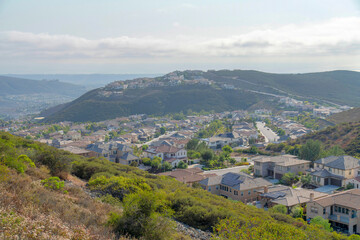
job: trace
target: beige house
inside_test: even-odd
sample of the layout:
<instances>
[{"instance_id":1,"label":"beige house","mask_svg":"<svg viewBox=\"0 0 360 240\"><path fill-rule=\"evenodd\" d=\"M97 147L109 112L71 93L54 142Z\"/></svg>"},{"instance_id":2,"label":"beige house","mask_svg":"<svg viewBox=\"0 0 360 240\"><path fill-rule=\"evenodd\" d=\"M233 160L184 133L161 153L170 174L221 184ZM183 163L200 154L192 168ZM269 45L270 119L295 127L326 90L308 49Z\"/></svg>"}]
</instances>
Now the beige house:
<instances>
[{"instance_id":1,"label":"beige house","mask_svg":"<svg viewBox=\"0 0 360 240\"><path fill-rule=\"evenodd\" d=\"M317 216L321 216L325 219L328 219L335 231L351 234L360 233L360 226L360 189L353 189L350 190L331 195L317 199L311 199L307 206L307 218L311 219Z\"/></svg>"},{"instance_id":2,"label":"beige house","mask_svg":"<svg viewBox=\"0 0 360 240\"><path fill-rule=\"evenodd\" d=\"M254 165L254 172L255 176L268 177L268 176L276 179L280 179L286 173L290 172L296 174L300 172L304 173L308 169L310 168L310 161L298 159L296 156L290 155L280 155L282 156L264 157L260 157L253 159Z\"/></svg>"},{"instance_id":3,"label":"beige house","mask_svg":"<svg viewBox=\"0 0 360 240\"><path fill-rule=\"evenodd\" d=\"M289 214L293 207L298 205L304 208L306 212L306 205L310 200L311 194L314 200L315 199L329 195L324 193L314 191L309 189L299 188L293 188L288 186L280 185L276 185L268 187L264 188L264 190L259 192L259 201L262 208L270 208L276 205L282 205L286 206Z\"/></svg>"},{"instance_id":4,"label":"beige house","mask_svg":"<svg viewBox=\"0 0 360 240\"><path fill-rule=\"evenodd\" d=\"M345 156L331 156L324 158L318 160L314 162L314 167L311 171L312 180L313 184L320 186L328 185L332 185L341 187L345 185L347 179L352 179L358 176L360 170L360 166L359 159L349 156L343 155Z\"/></svg>"},{"instance_id":5,"label":"beige house","mask_svg":"<svg viewBox=\"0 0 360 240\"><path fill-rule=\"evenodd\" d=\"M264 188L272 185L272 183L262 178L255 178L251 176L244 173L234 173L230 172L220 176L210 177L199 182L199 183L203 189L212 193L218 195L231 199L244 202L256 201L258 197L258 191L264 190Z\"/></svg>"}]
</instances>

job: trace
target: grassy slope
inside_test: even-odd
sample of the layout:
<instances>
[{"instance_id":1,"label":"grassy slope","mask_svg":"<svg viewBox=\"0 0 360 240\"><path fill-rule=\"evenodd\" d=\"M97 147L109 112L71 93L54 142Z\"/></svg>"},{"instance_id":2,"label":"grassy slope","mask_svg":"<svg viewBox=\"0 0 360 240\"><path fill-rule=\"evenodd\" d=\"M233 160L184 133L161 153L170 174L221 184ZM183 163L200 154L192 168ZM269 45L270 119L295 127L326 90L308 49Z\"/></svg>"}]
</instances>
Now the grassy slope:
<instances>
[{"instance_id":1,"label":"grassy slope","mask_svg":"<svg viewBox=\"0 0 360 240\"><path fill-rule=\"evenodd\" d=\"M307 140L311 139L320 141L324 144L327 149L335 145L339 145L344 149L347 154L360 157L360 121L355 123L344 123L329 127L325 129L304 135L293 142L299 144L304 144Z\"/></svg>"},{"instance_id":2,"label":"grassy slope","mask_svg":"<svg viewBox=\"0 0 360 240\"><path fill-rule=\"evenodd\" d=\"M352 122L356 122L360 121L360 108L355 108L350 110L335 114L326 119L337 124L342 123Z\"/></svg>"},{"instance_id":3,"label":"grassy slope","mask_svg":"<svg viewBox=\"0 0 360 240\"><path fill-rule=\"evenodd\" d=\"M300 95L305 97L322 99L340 104L346 104L354 106L360 106L360 95L358 94L360 90L360 73L349 71L338 71L298 74L275 74L256 71L250 71L236 70L232 71L226 70L220 71L209 71L204 75L214 80L218 79L232 83L239 86L248 87L255 90L257 89L266 91L266 86L276 88L296 95ZM242 81L234 79L233 80L225 79L224 77L241 79L250 82L251 84L245 83ZM259 86L252 85L252 84L256 84Z\"/></svg>"},{"instance_id":4,"label":"grassy slope","mask_svg":"<svg viewBox=\"0 0 360 240\"><path fill-rule=\"evenodd\" d=\"M15 239L19 236L26 239L48 239L50 235L52 239L114 239L111 228L104 225L110 211L121 213L120 209L100 202L91 198L78 186L67 186L68 194L47 189L40 184L39 180L49 177L49 171L36 160L37 168L30 168L22 175L0 164L0 188L1 192L0 199L0 226L7 239ZM340 236L334 233L328 233L318 228L307 228L304 223L282 214L271 214L260 209L231 201L211 194L204 190L189 188L173 179L155 176L139 169L98 159L88 159L72 155L67 155L74 159L73 173L87 179L100 172L124 177L128 179L141 179L151 186L153 191L169 201L170 206L175 212L175 218L197 227L202 226L206 228L209 223L216 223L221 218L232 216L237 218L240 224L251 218L264 223L269 222L277 223L292 231L300 231L303 236L297 239L316 239L346 239L346 236ZM21 154L27 153L37 159L33 152L41 155L41 151L53 148L4 133L0 132L0 148L3 152L2 159L15 157ZM262 232L275 236L277 230L261 229ZM280 233L286 238L287 230ZM55 150L62 154L63 151Z\"/></svg>"},{"instance_id":5,"label":"grassy slope","mask_svg":"<svg viewBox=\"0 0 360 240\"><path fill-rule=\"evenodd\" d=\"M192 86L186 85L179 87L173 87L146 89L132 89L126 90L122 96L108 97L104 97L97 95L100 89L91 91L78 98L69 104L63 106L61 110L50 115L46 120L54 122L63 120L78 121L99 121L134 114L138 114L142 113L160 115L170 113L185 112L190 109L194 111L208 110L223 111L237 109L246 109L259 101L270 98L262 95L236 90L219 90L211 87L203 86ZM43 115L47 115L45 111Z\"/></svg>"}]
</instances>

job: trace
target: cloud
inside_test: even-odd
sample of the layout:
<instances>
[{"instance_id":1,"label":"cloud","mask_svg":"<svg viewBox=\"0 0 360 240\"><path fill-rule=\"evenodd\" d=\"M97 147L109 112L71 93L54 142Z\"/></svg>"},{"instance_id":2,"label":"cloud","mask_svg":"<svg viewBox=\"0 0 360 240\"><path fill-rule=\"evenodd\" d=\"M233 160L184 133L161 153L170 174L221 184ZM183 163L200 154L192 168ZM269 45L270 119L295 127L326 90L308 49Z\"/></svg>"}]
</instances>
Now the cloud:
<instances>
[{"instance_id":1,"label":"cloud","mask_svg":"<svg viewBox=\"0 0 360 240\"><path fill-rule=\"evenodd\" d=\"M14 58L49 59L59 60L63 59L68 60L74 59L79 60L120 59L136 58L145 59L156 57L160 58L215 57L265 57L294 56L298 57L315 56L360 55L360 17L338 18L329 20L325 22L300 25L288 25L278 28L253 31L243 34L217 38L205 38L201 36L180 36L173 38L141 37L133 37L125 36L93 40L69 35L53 35L45 33L38 34L14 31L0 32L0 59ZM174 22L174 26L179 25Z\"/></svg>"}]
</instances>

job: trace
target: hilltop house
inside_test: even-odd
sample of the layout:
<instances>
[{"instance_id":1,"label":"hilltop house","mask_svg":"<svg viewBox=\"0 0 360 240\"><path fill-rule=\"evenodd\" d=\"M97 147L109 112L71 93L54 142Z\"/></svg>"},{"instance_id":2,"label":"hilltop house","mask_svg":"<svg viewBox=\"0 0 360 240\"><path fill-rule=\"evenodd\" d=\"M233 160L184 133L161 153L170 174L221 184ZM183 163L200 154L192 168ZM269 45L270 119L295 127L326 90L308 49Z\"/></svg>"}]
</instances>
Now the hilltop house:
<instances>
[{"instance_id":1,"label":"hilltop house","mask_svg":"<svg viewBox=\"0 0 360 240\"><path fill-rule=\"evenodd\" d=\"M244 173L234 173L230 172L220 176L215 176L207 178L199 182L199 183L203 189L217 195L223 196L223 197L244 202L244 203L257 200L258 196L258 191L264 190L264 188L273 185L270 182L262 178L255 178L251 176Z\"/></svg>"},{"instance_id":2,"label":"hilltop house","mask_svg":"<svg viewBox=\"0 0 360 240\"><path fill-rule=\"evenodd\" d=\"M298 159L296 156L290 155L284 155L271 157L266 156L264 157L260 157L253 159L254 165L254 174L257 176L266 177L268 176L277 179L281 179L284 174L290 172L296 174L300 172L304 173L308 169L310 168L310 161Z\"/></svg>"},{"instance_id":3,"label":"hilltop house","mask_svg":"<svg viewBox=\"0 0 360 240\"><path fill-rule=\"evenodd\" d=\"M319 186L329 185L340 186L338 187L345 186L346 180L353 179L359 175L360 167L360 160L356 158L349 156L344 155L342 156L331 156L324 158L318 160L314 162L314 169L310 169L310 174L312 177L312 183Z\"/></svg>"},{"instance_id":4,"label":"hilltop house","mask_svg":"<svg viewBox=\"0 0 360 240\"><path fill-rule=\"evenodd\" d=\"M330 195L317 199L311 199L307 206L307 216L308 220L320 215L323 219L328 219L332 227L337 231L350 234L356 234L360 232L360 214L357 213L360 211L360 189L353 189L331 195Z\"/></svg>"}]
</instances>

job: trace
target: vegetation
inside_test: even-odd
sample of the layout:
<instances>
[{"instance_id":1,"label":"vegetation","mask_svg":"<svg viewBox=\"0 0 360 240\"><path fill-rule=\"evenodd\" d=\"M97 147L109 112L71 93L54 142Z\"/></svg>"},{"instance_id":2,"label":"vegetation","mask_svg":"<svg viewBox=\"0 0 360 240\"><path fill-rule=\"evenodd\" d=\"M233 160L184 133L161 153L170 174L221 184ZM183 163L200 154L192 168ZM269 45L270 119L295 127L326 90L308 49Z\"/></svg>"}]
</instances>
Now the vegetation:
<instances>
[{"instance_id":1,"label":"vegetation","mask_svg":"<svg viewBox=\"0 0 360 240\"><path fill-rule=\"evenodd\" d=\"M113 119L117 117L143 113L151 115L161 115L172 114L180 112L186 112L190 109L195 112L208 111L212 111L221 112L225 110L247 109L258 102L271 97L255 93L239 90L228 91L223 89L217 89L211 86L189 85L181 85L174 87L166 87L139 89L126 89L122 95L115 94L108 97L101 94L104 89L96 89L88 92L72 102L59 106L55 109L46 110L40 114L46 117L44 121L49 122L59 122L65 120L77 122L96 121L100 121L108 119Z\"/></svg>"},{"instance_id":2,"label":"vegetation","mask_svg":"<svg viewBox=\"0 0 360 240\"><path fill-rule=\"evenodd\" d=\"M360 108L354 108L347 111L341 112L330 116L327 120L337 124L343 123L358 122L360 121Z\"/></svg>"},{"instance_id":3,"label":"vegetation","mask_svg":"<svg viewBox=\"0 0 360 240\"><path fill-rule=\"evenodd\" d=\"M221 120L214 120L216 121L212 121L206 128L201 130L197 133L197 137L200 138L208 138L213 136L217 134L223 133L225 129L224 130L224 126Z\"/></svg>"},{"instance_id":4,"label":"vegetation","mask_svg":"<svg viewBox=\"0 0 360 240\"><path fill-rule=\"evenodd\" d=\"M0 226L7 239L47 239L51 238L56 239L114 239L123 235L146 239L185 239L182 235L175 230L173 219L180 221L196 228L214 231L214 238L229 239L236 239L240 236L246 239L256 239L263 237L271 239L346 239L346 237L325 230L316 224L307 226L304 222L276 212L269 212L237 202L231 201L215 195L201 189L189 188L184 184L166 176L157 176L133 167L114 163L102 158L86 158L66 153L41 144L15 137L5 133L0 133L0 142L2 157L15 160L21 155L26 153L34 159L35 167L27 168L23 173L19 173L13 168L0 164L0 189L1 193L0 204ZM63 169L67 174L62 174L72 181L71 185L64 185L63 189L69 192L59 191L53 191L62 185L60 178L54 178L47 166L37 160L44 150L70 159L71 166ZM80 188L86 184L68 173L88 181L88 189L98 196L97 200L92 198ZM46 180L41 184L35 184L41 180Z\"/></svg>"}]
</instances>

